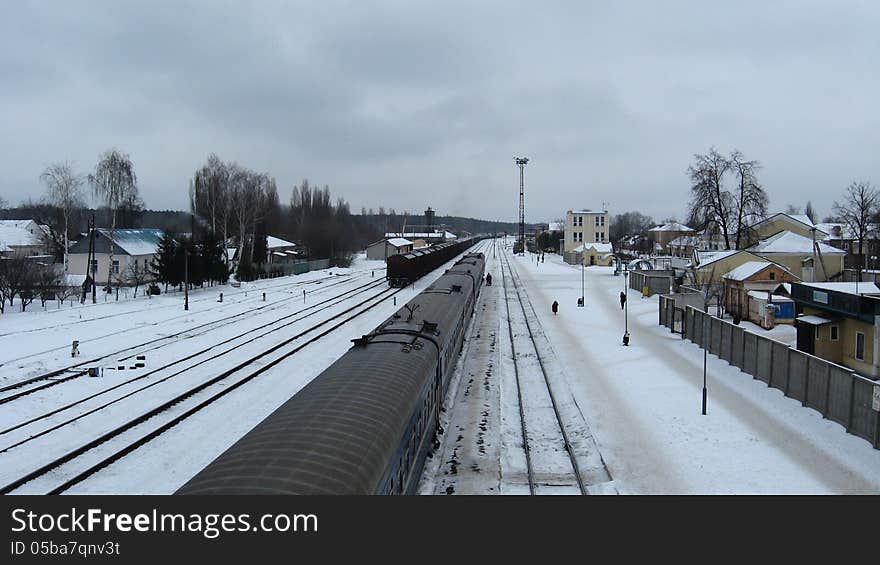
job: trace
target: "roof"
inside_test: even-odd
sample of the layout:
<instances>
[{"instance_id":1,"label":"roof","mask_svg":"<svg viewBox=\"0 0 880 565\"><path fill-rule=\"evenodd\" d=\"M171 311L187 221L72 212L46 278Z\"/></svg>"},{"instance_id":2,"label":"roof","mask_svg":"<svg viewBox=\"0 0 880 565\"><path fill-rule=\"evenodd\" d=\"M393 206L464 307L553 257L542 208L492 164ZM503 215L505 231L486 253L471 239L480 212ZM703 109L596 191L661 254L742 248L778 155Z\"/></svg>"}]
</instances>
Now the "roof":
<instances>
[{"instance_id":1,"label":"roof","mask_svg":"<svg viewBox=\"0 0 880 565\"><path fill-rule=\"evenodd\" d=\"M413 242L407 239L403 238L391 238L387 240L389 244L397 248L409 245L413 245Z\"/></svg>"},{"instance_id":2,"label":"roof","mask_svg":"<svg viewBox=\"0 0 880 565\"><path fill-rule=\"evenodd\" d=\"M857 295L867 295L880 294L880 289L872 282L810 282L808 283L800 283L804 286L848 294Z\"/></svg>"},{"instance_id":3,"label":"roof","mask_svg":"<svg viewBox=\"0 0 880 565\"><path fill-rule=\"evenodd\" d=\"M598 253L609 253L613 252L613 247L611 243L593 242L589 242L583 244L574 250L576 252L581 252L587 249L591 248L595 249Z\"/></svg>"},{"instance_id":4,"label":"roof","mask_svg":"<svg viewBox=\"0 0 880 565\"><path fill-rule=\"evenodd\" d=\"M42 245L42 240L43 230L32 220L0 220L0 245L5 252L11 250L9 246L37 246Z\"/></svg>"},{"instance_id":5,"label":"roof","mask_svg":"<svg viewBox=\"0 0 880 565\"><path fill-rule=\"evenodd\" d=\"M812 254L813 250L813 243L812 239L789 231L783 231L772 236L748 248L748 251L756 253L804 254ZM821 253L827 255L845 255L846 251L838 249L817 241L818 246Z\"/></svg>"},{"instance_id":6,"label":"roof","mask_svg":"<svg viewBox=\"0 0 880 565\"><path fill-rule=\"evenodd\" d=\"M437 231L433 232L389 232L384 234L386 238L406 238L410 240L418 238L427 239L437 238L448 239L457 239L456 235L448 231L442 232Z\"/></svg>"},{"instance_id":7,"label":"roof","mask_svg":"<svg viewBox=\"0 0 880 565\"><path fill-rule=\"evenodd\" d=\"M777 218L782 217L787 218L795 222L804 225L807 229L817 228L817 232L822 232L822 234L817 233L817 236L828 233L818 227L820 226L813 223L806 214L798 214L776 213L750 226L753 229L761 225L769 222Z\"/></svg>"},{"instance_id":8,"label":"roof","mask_svg":"<svg viewBox=\"0 0 880 565\"><path fill-rule=\"evenodd\" d=\"M287 247L296 246L296 244L277 237L271 235L267 235L267 249L272 249L280 247Z\"/></svg>"},{"instance_id":9,"label":"roof","mask_svg":"<svg viewBox=\"0 0 880 565\"><path fill-rule=\"evenodd\" d=\"M701 268L715 262L726 258L741 251L735 250L725 250L723 251L695 251L694 253L698 262L697 266Z\"/></svg>"},{"instance_id":10,"label":"roof","mask_svg":"<svg viewBox=\"0 0 880 565\"><path fill-rule=\"evenodd\" d=\"M747 293L750 297L758 299L765 300L768 298L768 291L756 290L752 290ZM773 294L773 302L793 302L793 300L789 297Z\"/></svg>"},{"instance_id":11,"label":"roof","mask_svg":"<svg viewBox=\"0 0 880 565\"><path fill-rule=\"evenodd\" d=\"M748 261L730 271L722 276L723 278L738 281L742 281L754 275L773 264L768 261Z\"/></svg>"},{"instance_id":12,"label":"roof","mask_svg":"<svg viewBox=\"0 0 880 565\"><path fill-rule=\"evenodd\" d=\"M796 321L801 322L807 323L813 325L821 325L829 323L835 320L833 320L814 315L803 315L796 318Z\"/></svg>"},{"instance_id":13,"label":"roof","mask_svg":"<svg viewBox=\"0 0 880 565\"><path fill-rule=\"evenodd\" d=\"M548 231L563 231L564 229L564 222L559 222L553 221L555 222L549 222L548 225Z\"/></svg>"},{"instance_id":14,"label":"roof","mask_svg":"<svg viewBox=\"0 0 880 565\"><path fill-rule=\"evenodd\" d=\"M114 235L114 253L121 252L132 256L155 254L164 233L161 229L147 228L140 229L116 229ZM109 253L110 230L103 228L98 228L96 233L95 244L96 253ZM70 248L70 254L84 254L88 252L89 244L89 237L80 240Z\"/></svg>"},{"instance_id":15,"label":"roof","mask_svg":"<svg viewBox=\"0 0 880 565\"><path fill-rule=\"evenodd\" d=\"M567 212L574 214L606 214L608 210L604 211L594 210L585 209L583 210L570 210Z\"/></svg>"},{"instance_id":16,"label":"roof","mask_svg":"<svg viewBox=\"0 0 880 565\"><path fill-rule=\"evenodd\" d=\"M661 226L657 226L647 231L654 232L663 232L667 231L680 232L694 232L694 229L682 224L678 222L670 222Z\"/></svg>"}]
</instances>

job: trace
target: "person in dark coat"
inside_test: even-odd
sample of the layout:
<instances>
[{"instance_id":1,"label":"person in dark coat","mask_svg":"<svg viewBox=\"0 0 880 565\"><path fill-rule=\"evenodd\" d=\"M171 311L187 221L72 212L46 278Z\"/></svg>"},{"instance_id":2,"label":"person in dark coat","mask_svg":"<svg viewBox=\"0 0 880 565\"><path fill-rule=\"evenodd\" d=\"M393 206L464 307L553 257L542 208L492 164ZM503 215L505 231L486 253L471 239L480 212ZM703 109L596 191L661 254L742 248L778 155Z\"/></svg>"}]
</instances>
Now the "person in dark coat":
<instances>
[{"instance_id":1,"label":"person in dark coat","mask_svg":"<svg viewBox=\"0 0 880 565\"><path fill-rule=\"evenodd\" d=\"M626 296L625 292L621 291L620 294L620 299L621 309L625 309L624 308L626 301Z\"/></svg>"},{"instance_id":2,"label":"person in dark coat","mask_svg":"<svg viewBox=\"0 0 880 565\"><path fill-rule=\"evenodd\" d=\"M552 304L552 311L554 315L557 315L558 309L558 302L556 301L555 300Z\"/></svg>"},{"instance_id":3,"label":"person in dark coat","mask_svg":"<svg viewBox=\"0 0 880 565\"><path fill-rule=\"evenodd\" d=\"M486 278L486 282L487 286L491 286L492 284L492 277L490 273L487 273Z\"/></svg>"}]
</instances>

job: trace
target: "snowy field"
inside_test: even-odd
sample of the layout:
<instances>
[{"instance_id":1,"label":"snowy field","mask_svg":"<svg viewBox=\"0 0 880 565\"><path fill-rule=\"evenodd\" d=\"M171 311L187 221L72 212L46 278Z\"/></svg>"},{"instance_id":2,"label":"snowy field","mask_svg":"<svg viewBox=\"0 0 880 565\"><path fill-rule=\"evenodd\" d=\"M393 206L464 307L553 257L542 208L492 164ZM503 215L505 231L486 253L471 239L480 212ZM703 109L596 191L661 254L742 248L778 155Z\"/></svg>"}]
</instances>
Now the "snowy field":
<instances>
[{"instance_id":1,"label":"snowy field","mask_svg":"<svg viewBox=\"0 0 880 565\"><path fill-rule=\"evenodd\" d=\"M139 416L203 383L207 388L47 473L14 489L15 493L46 493L198 404L278 359L275 365L65 492L75 493L171 493L349 349L352 339L372 330L444 271L446 265L397 294L384 283L384 261L366 261L361 255L349 269L334 268L301 275L241 284L241 288L221 286L190 293L190 310L184 313L181 294L29 312L0 318L0 388L88 360L86 364L45 380L0 393L0 488ZM11 400L7 397L79 372L89 365L105 369L101 378L77 377ZM348 318L352 319L308 346L302 343ZM74 359L69 355L72 336L80 340L80 356ZM144 367L134 367L137 355L145 356ZM226 373L231 377L208 386L208 382Z\"/></svg>"}]
</instances>

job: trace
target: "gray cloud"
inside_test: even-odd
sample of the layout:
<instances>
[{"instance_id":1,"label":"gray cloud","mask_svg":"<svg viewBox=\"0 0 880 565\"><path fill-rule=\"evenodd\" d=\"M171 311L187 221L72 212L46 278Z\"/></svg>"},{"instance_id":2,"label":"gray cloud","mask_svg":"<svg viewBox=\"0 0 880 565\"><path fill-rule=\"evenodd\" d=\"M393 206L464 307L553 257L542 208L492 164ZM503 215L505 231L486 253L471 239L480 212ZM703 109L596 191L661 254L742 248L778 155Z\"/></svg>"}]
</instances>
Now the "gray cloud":
<instances>
[{"instance_id":1,"label":"gray cloud","mask_svg":"<svg viewBox=\"0 0 880 565\"><path fill-rule=\"evenodd\" d=\"M714 145L726 152L736 147L764 163L762 177L775 208L812 201L823 215L852 178L868 178L880 185L880 166L874 157L880 113L876 106L879 8L870 3L755 2L724 6L697 2L591 3L472 3L352 2L288 3L153 2L146 4L107 1L84 3L27 3L8 7L0 28L0 195L13 202L43 193L37 176L48 162L70 158L87 171L103 150L114 145L132 154L147 204L155 208L184 208L187 180L210 152L276 175L283 196L302 178L329 185L356 208L385 206L416 211L430 205L441 212L513 220L517 212L518 172L511 157L527 154L527 218L532 221L552 219L572 207L595 207L609 201L613 213L637 208L656 217L683 216L689 189L685 172L694 154Z\"/></svg>"}]
</instances>

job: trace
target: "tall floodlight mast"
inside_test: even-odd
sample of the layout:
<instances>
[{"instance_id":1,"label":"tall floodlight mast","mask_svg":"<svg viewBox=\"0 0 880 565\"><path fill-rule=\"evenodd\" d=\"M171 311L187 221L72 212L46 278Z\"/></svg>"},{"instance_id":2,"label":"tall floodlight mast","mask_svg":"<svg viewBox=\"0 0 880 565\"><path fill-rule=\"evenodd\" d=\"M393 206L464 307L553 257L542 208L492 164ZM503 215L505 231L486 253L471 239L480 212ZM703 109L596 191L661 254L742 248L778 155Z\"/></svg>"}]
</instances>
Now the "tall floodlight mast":
<instances>
[{"instance_id":1,"label":"tall floodlight mast","mask_svg":"<svg viewBox=\"0 0 880 565\"><path fill-rule=\"evenodd\" d=\"M520 182L519 205L519 235L520 253L524 256L525 248L524 208L524 166L528 163L529 159L524 157L514 157L516 165L520 168Z\"/></svg>"}]
</instances>

